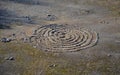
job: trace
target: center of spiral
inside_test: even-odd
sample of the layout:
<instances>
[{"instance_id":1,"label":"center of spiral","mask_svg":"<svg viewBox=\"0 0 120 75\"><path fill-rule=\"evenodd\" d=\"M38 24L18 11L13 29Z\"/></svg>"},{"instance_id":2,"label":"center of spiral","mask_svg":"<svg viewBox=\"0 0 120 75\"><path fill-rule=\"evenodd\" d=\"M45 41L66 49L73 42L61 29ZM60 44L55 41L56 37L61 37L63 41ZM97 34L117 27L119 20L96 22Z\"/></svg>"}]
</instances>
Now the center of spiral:
<instances>
[{"instance_id":1,"label":"center of spiral","mask_svg":"<svg viewBox=\"0 0 120 75\"><path fill-rule=\"evenodd\" d=\"M59 39L60 38L65 38L65 33L61 32L58 34Z\"/></svg>"}]
</instances>

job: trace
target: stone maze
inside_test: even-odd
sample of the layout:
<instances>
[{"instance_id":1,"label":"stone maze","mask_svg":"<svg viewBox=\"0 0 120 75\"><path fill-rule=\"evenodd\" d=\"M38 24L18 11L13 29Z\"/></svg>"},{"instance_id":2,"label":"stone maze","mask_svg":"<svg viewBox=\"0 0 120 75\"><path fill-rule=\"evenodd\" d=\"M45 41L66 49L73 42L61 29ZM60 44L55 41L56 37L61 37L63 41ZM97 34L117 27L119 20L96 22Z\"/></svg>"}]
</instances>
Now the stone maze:
<instances>
[{"instance_id":1,"label":"stone maze","mask_svg":"<svg viewBox=\"0 0 120 75\"><path fill-rule=\"evenodd\" d=\"M72 52L82 50L90 47L95 46L98 41L98 34L94 31L87 29L84 28L76 29L66 25L51 24L47 25L46 25L39 27L35 30L34 31L33 35L30 38L30 42L33 46L37 46L35 47L45 51L58 52Z\"/></svg>"}]
</instances>

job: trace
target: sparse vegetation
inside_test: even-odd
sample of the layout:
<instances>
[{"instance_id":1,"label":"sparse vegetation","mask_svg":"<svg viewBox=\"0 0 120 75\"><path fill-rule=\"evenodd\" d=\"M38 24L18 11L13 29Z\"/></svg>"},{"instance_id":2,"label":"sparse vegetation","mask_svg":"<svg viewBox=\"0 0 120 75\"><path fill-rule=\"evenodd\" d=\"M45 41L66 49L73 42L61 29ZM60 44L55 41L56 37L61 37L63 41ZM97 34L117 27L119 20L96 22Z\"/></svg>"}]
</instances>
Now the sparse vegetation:
<instances>
[{"instance_id":1,"label":"sparse vegetation","mask_svg":"<svg viewBox=\"0 0 120 75\"><path fill-rule=\"evenodd\" d=\"M13 55L15 58L14 63L15 61L14 67L13 67L15 72L19 73L21 75L35 75L35 73L41 73L43 75L74 75L81 75L92 74L92 72L99 72L103 75L110 74L108 75L112 75L120 73L119 71L120 67L120 62L119 60L116 62L113 61L107 57L101 57L93 56L96 57L94 60L90 60L80 59L73 62L72 60L65 58L57 56L57 57L52 53L46 53L39 50L37 50L31 47L31 46L27 44L17 43L19 44L14 43L10 42L12 43L0 43L0 56L2 56L2 58L0 58L0 64L7 62L9 63L9 61L6 61L4 58L5 55L8 54L13 54ZM53 64L57 65L52 67L49 66ZM16 67L17 69L14 68Z\"/></svg>"},{"instance_id":2,"label":"sparse vegetation","mask_svg":"<svg viewBox=\"0 0 120 75\"><path fill-rule=\"evenodd\" d=\"M92 0L91 3L94 4L100 5L100 6L108 8L111 12L113 16L120 16L120 0Z\"/></svg>"}]
</instances>

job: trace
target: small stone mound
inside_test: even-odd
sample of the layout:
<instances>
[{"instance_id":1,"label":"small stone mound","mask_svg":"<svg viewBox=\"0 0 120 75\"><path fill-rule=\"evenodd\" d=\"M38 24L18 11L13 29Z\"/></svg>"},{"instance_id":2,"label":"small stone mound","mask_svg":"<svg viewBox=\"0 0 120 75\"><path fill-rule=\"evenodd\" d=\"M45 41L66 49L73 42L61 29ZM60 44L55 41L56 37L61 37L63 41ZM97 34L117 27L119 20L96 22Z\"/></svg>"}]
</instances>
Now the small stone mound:
<instances>
[{"instance_id":1,"label":"small stone mound","mask_svg":"<svg viewBox=\"0 0 120 75\"><path fill-rule=\"evenodd\" d=\"M32 44L38 46L36 47L46 51L59 52L70 52L77 51L88 48L93 46L97 43L98 39L98 35L95 31L91 31L87 29L71 29L68 27L64 25L50 24L51 25L46 25L38 28L38 29L34 31L34 36L30 37L30 41Z\"/></svg>"},{"instance_id":2,"label":"small stone mound","mask_svg":"<svg viewBox=\"0 0 120 75\"><path fill-rule=\"evenodd\" d=\"M57 20L57 17L54 15L48 14L46 18L47 21L53 21Z\"/></svg>"}]
</instances>

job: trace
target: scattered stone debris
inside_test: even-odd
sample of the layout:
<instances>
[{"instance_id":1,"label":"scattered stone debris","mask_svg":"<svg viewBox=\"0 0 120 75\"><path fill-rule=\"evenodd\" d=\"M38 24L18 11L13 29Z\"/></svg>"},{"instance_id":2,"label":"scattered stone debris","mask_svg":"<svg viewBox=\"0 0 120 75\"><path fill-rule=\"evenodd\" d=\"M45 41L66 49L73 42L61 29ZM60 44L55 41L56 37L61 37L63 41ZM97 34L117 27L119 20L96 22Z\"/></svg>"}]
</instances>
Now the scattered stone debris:
<instances>
[{"instance_id":1,"label":"scattered stone debris","mask_svg":"<svg viewBox=\"0 0 120 75\"><path fill-rule=\"evenodd\" d=\"M15 60L15 58L11 56L12 57L8 57L4 59L6 60Z\"/></svg>"},{"instance_id":2,"label":"scattered stone debris","mask_svg":"<svg viewBox=\"0 0 120 75\"><path fill-rule=\"evenodd\" d=\"M49 65L49 67L56 67L58 65L54 64L50 64L52 65Z\"/></svg>"},{"instance_id":3,"label":"scattered stone debris","mask_svg":"<svg viewBox=\"0 0 120 75\"><path fill-rule=\"evenodd\" d=\"M54 21L58 18L54 15L52 15L48 14L46 20L50 21Z\"/></svg>"},{"instance_id":4,"label":"scattered stone debris","mask_svg":"<svg viewBox=\"0 0 120 75\"><path fill-rule=\"evenodd\" d=\"M1 38L1 42L7 43L5 42L11 42L13 40L9 38Z\"/></svg>"}]
</instances>

